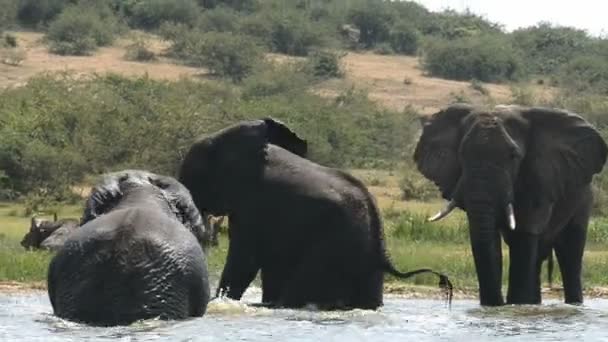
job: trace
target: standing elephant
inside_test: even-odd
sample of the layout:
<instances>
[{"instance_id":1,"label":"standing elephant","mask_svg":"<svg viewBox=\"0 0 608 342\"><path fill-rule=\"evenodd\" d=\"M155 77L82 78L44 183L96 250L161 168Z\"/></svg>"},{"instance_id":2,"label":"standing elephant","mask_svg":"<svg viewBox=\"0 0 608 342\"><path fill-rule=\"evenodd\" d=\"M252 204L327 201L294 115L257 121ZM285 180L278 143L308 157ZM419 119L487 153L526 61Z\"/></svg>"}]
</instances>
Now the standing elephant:
<instances>
[{"instance_id":1,"label":"standing elephant","mask_svg":"<svg viewBox=\"0 0 608 342\"><path fill-rule=\"evenodd\" d=\"M57 215L54 213L54 221L42 220L32 215L30 229L25 235L20 244L26 249L45 249L55 251L61 248L71 233L77 229L79 225L79 221L76 219L65 219L57 220Z\"/></svg>"},{"instance_id":2,"label":"standing elephant","mask_svg":"<svg viewBox=\"0 0 608 342\"><path fill-rule=\"evenodd\" d=\"M69 238L50 263L48 278L48 292L55 314L60 317L91 324L108 326L129 324L137 320L155 317L163 319L180 319L203 315L210 297L206 261L202 246L209 239L207 229L186 188L174 179L138 170L127 170L105 175L100 183L94 187L86 203L81 227Z\"/></svg>"},{"instance_id":3,"label":"standing elephant","mask_svg":"<svg viewBox=\"0 0 608 342\"><path fill-rule=\"evenodd\" d=\"M542 263L554 247L563 280L566 303L582 303L581 269L587 229L592 203L591 181L593 176L601 171L606 160L607 145L600 135L590 124L578 115L562 110L513 106L498 106L493 110L484 110L457 103L427 118L413 157L421 173L438 185L443 197L449 201L448 206L430 220L436 220L445 216L456 206L466 211L469 224L470 238L479 285L480 305L495 306L505 303L501 292L502 264L501 235L509 248L510 259L507 304L535 304L541 302L540 285L540 272Z\"/></svg>"},{"instance_id":4,"label":"standing elephant","mask_svg":"<svg viewBox=\"0 0 608 342\"><path fill-rule=\"evenodd\" d=\"M203 215L229 215L229 246L227 260L217 289L218 295L226 293L229 298L239 299L261 269L263 306L295 308L313 304L323 309L358 308L374 309L382 305L383 272L405 278L421 272L431 272L440 276L440 285L452 288L447 277L426 269L405 273L398 272L391 263L386 250L381 221L375 201L363 184L345 172L321 166L306 159L307 143L279 121L265 119L239 123L196 141L187 154L181 167L179 179L190 191L195 203Z\"/></svg>"}]
</instances>

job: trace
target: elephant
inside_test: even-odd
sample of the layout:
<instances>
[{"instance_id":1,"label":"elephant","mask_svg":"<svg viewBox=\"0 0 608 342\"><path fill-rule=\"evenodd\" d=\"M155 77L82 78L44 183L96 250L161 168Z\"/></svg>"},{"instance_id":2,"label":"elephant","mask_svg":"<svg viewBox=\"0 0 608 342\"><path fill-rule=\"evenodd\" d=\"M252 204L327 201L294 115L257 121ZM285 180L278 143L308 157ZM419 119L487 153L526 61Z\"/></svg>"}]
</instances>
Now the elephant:
<instances>
[{"instance_id":1,"label":"elephant","mask_svg":"<svg viewBox=\"0 0 608 342\"><path fill-rule=\"evenodd\" d=\"M397 271L390 260L385 245L382 224L375 201L362 182L345 172L317 164L306 158L308 144L283 123L271 118L242 121L211 134L200 137L193 143L182 161L178 178L190 191L195 204L203 215L227 215L229 220L228 234L229 240L228 253L215 296L225 296L238 301L260 270L262 287L262 302L256 305L271 307L300 308L310 304L324 310L356 308L375 309L383 304L383 272L404 278L423 272L431 272L439 276L441 285L451 296L451 283L447 277L429 269L425 269L404 273Z\"/></svg>"},{"instance_id":2,"label":"elephant","mask_svg":"<svg viewBox=\"0 0 608 342\"><path fill-rule=\"evenodd\" d=\"M54 221L42 220L33 215L31 219L30 230L25 235L20 244L26 249L44 249L54 251L58 250L64 243L70 234L79 227L79 220L75 219L65 219L57 220L57 214L54 212Z\"/></svg>"},{"instance_id":3,"label":"elephant","mask_svg":"<svg viewBox=\"0 0 608 342\"><path fill-rule=\"evenodd\" d=\"M126 325L138 320L156 317L163 319L181 319L204 316L210 296L205 250L209 239L208 226L196 208L187 189L174 178L139 170L125 170L103 175L101 181L93 187L85 206L80 228L72 234L51 261L48 273L48 294L55 314L59 317L92 325L105 326Z\"/></svg>"},{"instance_id":4,"label":"elephant","mask_svg":"<svg viewBox=\"0 0 608 342\"><path fill-rule=\"evenodd\" d=\"M479 286L479 298L481 306L499 306L505 303L502 294L502 261L501 236L509 249L509 272L506 304L541 304L540 273L542 262L548 258L553 248L563 279L565 302L574 304L583 302L581 273L583 252L593 198L591 183L593 176L601 171L606 160L607 146L597 130L580 115L561 109L504 105L489 109L458 103L446 107L433 115L423 119L423 128L413 158L419 171L438 186L443 198L449 201L446 207L429 220L435 221L444 217L457 207L465 211L468 221L470 240Z\"/></svg>"}]
</instances>

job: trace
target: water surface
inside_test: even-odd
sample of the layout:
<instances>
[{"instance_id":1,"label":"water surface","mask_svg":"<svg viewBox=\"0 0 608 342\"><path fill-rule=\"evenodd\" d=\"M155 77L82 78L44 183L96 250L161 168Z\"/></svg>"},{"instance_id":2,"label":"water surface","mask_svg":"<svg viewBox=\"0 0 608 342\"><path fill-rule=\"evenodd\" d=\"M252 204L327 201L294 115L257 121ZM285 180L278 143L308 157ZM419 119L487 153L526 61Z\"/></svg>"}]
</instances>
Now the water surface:
<instances>
[{"instance_id":1,"label":"water surface","mask_svg":"<svg viewBox=\"0 0 608 342\"><path fill-rule=\"evenodd\" d=\"M394 296L385 296L385 306L377 311L356 310L344 312L321 312L313 310L272 310L247 306L244 302L256 302L260 299L259 290L248 291L242 302L222 300L211 302L206 317L177 322L153 320L139 322L127 327L102 328L73 323L54 317L45 291L22 294L0 294L0 341L20 340L25 341L163 341L342 341L346 342L371 341L542 341L608 341L608 300L598 299L589 300L582 306L572 306L563 304L558 301L546 301L542 306L508 306L497 308L480 308L476 301L455 300L449 310L441 300L406 299Z\"/></svg>"}]
</instances>

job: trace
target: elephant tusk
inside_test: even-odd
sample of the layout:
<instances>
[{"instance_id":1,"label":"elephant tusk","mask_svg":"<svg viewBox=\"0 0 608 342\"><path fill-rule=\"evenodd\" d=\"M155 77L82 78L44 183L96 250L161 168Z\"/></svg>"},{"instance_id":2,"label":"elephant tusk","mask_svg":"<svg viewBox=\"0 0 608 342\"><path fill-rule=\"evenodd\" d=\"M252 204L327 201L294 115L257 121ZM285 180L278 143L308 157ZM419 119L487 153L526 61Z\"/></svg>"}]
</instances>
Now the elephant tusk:
<instances>
[{"instance_id":1,"label":"elephant tusk","mask_svg":"<svg viewBox=\"0 0 608 342\"><path fill-rule=\"evenodd\" d=\"M442 219L448 215L455 209L456 205L456 203L454 199L452 199L446 206L445 208L433 216L428 219L428 222L434 222Z\"/></svg>"},{"instance_id":2,"label":"elephant tusk","mask_svg":"<svg viewBox=\"0 0 608 342\"><path fill-rule=\"evenodd\" d=\"M509 226L511 230L515 230L516 226L516 221L515 219L513 206L510 202L507 207L507 213L509 224Z\"/></svg>"}]
</instances>

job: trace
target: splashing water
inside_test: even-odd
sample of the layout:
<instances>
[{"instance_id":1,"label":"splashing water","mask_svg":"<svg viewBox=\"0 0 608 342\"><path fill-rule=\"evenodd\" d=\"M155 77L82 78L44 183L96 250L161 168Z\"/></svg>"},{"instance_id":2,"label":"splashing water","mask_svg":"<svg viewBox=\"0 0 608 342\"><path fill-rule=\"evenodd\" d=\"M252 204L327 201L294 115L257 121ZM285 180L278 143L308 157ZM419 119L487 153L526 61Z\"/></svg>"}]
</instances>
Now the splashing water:
<instances>
[{"instance_id":1,"label":"splashing water","mask_svg":"<svg viewBox=\"0 0 608 342\"><path fill-rule=\"evenodd\" d=\"M260 290L249 290L242 301L219 299L210 302L205 317L176 322L172 321L149 320L138 322L126 327L101 328L88 326L59 319L53 315L46 293L38 292L23 294L0 294L0 341L16 340L31 341L103 341L107 340L132 341L174 340L179 341L316 341L439 341L517 341L524 340L547 341L608 341L608 300L590 299L582 306L570 306L552 300L541 306L507 306L496 308L482 308L474 301L455 300L450 311L441 300L406 299L393 296L385 296L385 306L377 311L361 310L322 312L311 308L299 310L282 309L278 310L250 306L245 303L259 302Z\"/></svg>"}]
</instances>

